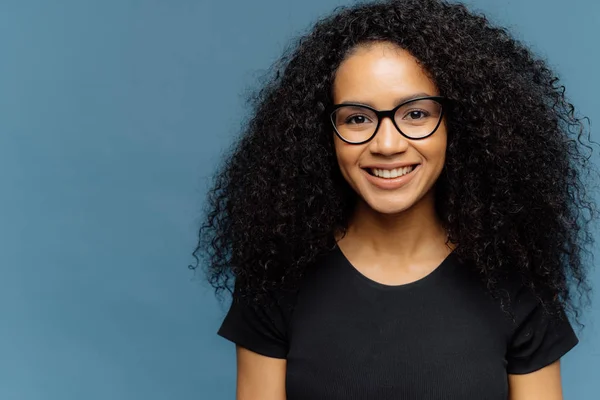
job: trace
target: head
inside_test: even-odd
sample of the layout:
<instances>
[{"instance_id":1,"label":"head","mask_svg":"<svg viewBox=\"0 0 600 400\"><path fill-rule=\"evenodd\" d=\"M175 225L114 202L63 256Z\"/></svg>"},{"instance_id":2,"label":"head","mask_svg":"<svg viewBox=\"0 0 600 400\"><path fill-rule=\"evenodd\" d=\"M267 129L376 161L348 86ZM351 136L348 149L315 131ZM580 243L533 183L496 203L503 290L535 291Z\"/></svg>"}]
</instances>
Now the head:
<instances>
[{"instance_id":1,"label":"head","mask_svg":"<svg viewBox=\"0 0 600 400\"><path fill-rule=\"evenodd\" d=\"M491 289L501 274L521 277L558 306L570 303L569 278L584 286L586 273L580 257L592 238L585 223L595 216L595 207L586 192L583 172L593 171L582 143L584 126L575 116L563 89L548 66L502 28L491 25L485 17L471 12L463 5L436 0L389 0L341 8L319 21L285 53L274 67L269 82L254 95L252 117L230 155L226 158L208 198L207 213L195 254L206 258L208 279L219 290L230 287L233 276L241 293L252 293L255 298L273 289L295 285L310 262L333 246L333 232L345 230L357 199L384 214L399 214L424 201L432 201L452 243L457 243L456 256L471 263ZM399 131L410 131L411 119L419 119L424 115L410 111L393 120L387 114L379 120L378 132L368 143L348 144L335 134L330 116L332 106L345 102L365 103L382 112L398 106L402 99L419 93L453 100L443 104L443 116L436 131L426 138L410 139ZM371 182L372 169L398 163L419 165L390 191Z\"/></svg>"},{"instance_id":2,"label":"head","mask_svg":"<svg viewBox=\"0 0 600 400\"><path fill-rule=\"evenodd\" d=\"M444 103L443 99L432 99L440 94L436 84L413 56L407 51L390 42L375 42L361 44L352 49L336 71L332 86L332 99L335 109L331 113L334 148L340 173L361 201L379 213L396 214L403 212L419 202L427 202L432 208L434 204L433 188L444 167L447 138L446 124L443 119ZM391 110L397 108L391 118L379 118L374 111L358 104L366 105L376 110Z\"/></svg>"}]
</instances>

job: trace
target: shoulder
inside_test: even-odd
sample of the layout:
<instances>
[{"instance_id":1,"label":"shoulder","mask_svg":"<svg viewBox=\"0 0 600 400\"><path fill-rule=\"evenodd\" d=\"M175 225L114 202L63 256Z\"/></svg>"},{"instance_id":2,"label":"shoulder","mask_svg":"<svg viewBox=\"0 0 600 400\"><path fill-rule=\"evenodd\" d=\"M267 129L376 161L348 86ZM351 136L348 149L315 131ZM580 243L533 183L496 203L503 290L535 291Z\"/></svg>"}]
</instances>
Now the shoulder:
<instances>
[{"instance_id":1,"label":"shoulder","mask_svg":"<svg viewBox=\"0 0 600 400\"><path fill-rule=\"evenodd\" d=\"M219 335L249 350L262 355L278 358L285 358L288 346L288 332L293 305L294 293L276 290L269 291L259 302L254 301L252 297L243 295L238 290L234 291L230 307L218 331Z\"/></svg>"},{"instance_id":2,"label":"shoulder","mask_svg":"<svg viewBox=\"0 0 600 400\"><path fill-rule=\"evenodd\" d=\"M276 286L263 291L259 296L253 295L250 291L242 290L237 280L233 293L230 307L218 331L219 335L249 350L262 355L278 358L286 358L289 347L291 324L299 293L305 285L306 281L312 279L315 271L322 263L323 258L320 256L306 268L304 276L298 280L297 284L290 287Z\"/></svg>"},{"instance_id":3,"label":"shoulder","mask_svg":"<svg viewBox=\"0 0 600 400\"><path fill-rule=\"evenodd\" d=\"M578 340L567 315L562 308L553 305L549 296L542 296L530 287L517 281L509 281L506 285L507 291L510 297L507 307L509 316L508 320L507 371L511 374L523 374L536 371L558 360L577 344Z\"/></svg>"}]
</instances>

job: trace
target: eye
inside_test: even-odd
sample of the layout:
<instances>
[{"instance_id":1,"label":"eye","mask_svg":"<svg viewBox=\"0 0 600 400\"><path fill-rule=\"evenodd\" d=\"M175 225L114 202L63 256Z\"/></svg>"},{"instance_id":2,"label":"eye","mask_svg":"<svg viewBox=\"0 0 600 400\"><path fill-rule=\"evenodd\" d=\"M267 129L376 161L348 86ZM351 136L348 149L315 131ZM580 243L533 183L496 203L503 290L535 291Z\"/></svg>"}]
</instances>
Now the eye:
<instances>
[{"instance_id":1,"label":"eye","mask_svg":"<svg viewBox=\"0 0 600 400\"><path fill-rule=\"evenodd\" d=\"M356 114L346 118L345 123L348 124L361 124L367 122L371 122L369 118L364 115Z\"/></svg>"},{"instance_id":2,"label":"eye","mask_svg":"<svg viewBox=\"0 0 600 400\"><path fill-rule=\"evenodd\" d=\"M425 111L421 110L412 110L408 112L405 117L407 119L416 120L425 118L429 116L429 113Z\"/></svg>"}]
</instances>

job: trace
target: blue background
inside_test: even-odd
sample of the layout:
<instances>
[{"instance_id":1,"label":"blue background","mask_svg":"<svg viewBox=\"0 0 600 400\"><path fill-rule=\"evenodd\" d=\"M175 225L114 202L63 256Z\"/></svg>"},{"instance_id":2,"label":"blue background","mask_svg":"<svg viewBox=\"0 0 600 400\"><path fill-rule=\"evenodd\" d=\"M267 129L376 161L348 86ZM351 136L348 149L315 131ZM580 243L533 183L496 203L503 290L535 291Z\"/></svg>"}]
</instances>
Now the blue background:
<instances>
[{"instance_id":1,"label":"blue background","mask_svg":"<svg viewBox=\"0 0 600 400\"><path fill-rule=\"evenodd\" d=\"M195 243L203 198L215 164L237 131L245 113L244 96L294 36L305 31L315 19L345 1L333 0L239 0L231 1L137 0L1 0L0 5L0 171L2 222L0 226L0 399L89 399L234 399L235 386L234 346L215 334L226 308L215 301L211 290L187 269ZM567 93L583 115L598 121L600 105L598 94L600 55L595 41L600 37L600 3L592 0L531 0L509 1L480 0L469 3L509 29L549 60L568 87ZM565 398L594 400L600 390L600 303L596 296L580 345L563 359ZM598 270L592 276L597 287L600 283Z\"/></svg>"}]
</instances>

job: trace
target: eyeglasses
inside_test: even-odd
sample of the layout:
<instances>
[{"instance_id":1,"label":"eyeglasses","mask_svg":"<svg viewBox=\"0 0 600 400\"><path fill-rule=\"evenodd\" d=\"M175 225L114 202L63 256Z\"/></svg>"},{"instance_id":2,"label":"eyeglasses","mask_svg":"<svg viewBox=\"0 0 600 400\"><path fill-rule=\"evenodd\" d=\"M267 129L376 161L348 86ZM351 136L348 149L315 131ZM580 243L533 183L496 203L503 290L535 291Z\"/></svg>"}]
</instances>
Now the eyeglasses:
<instances>
[{"instance_id":1,"label":"eyeglasses","mask_svg":"<svg viewBox=\"0 0 600 400\"><path fill-rule=\"evenodd\" d=\"M400 134L409 139L416 140L424 139L432 135L439 128L446 106L450 100L440 96L429 96L412 99L401 104L390 110L381 111L362 104L339 104L331 106L329 110L329 116L338 137L345 142L351 144L362 144L371 140L376 134L383 118L389 117Z\"/></svg>"}]
</instances>

